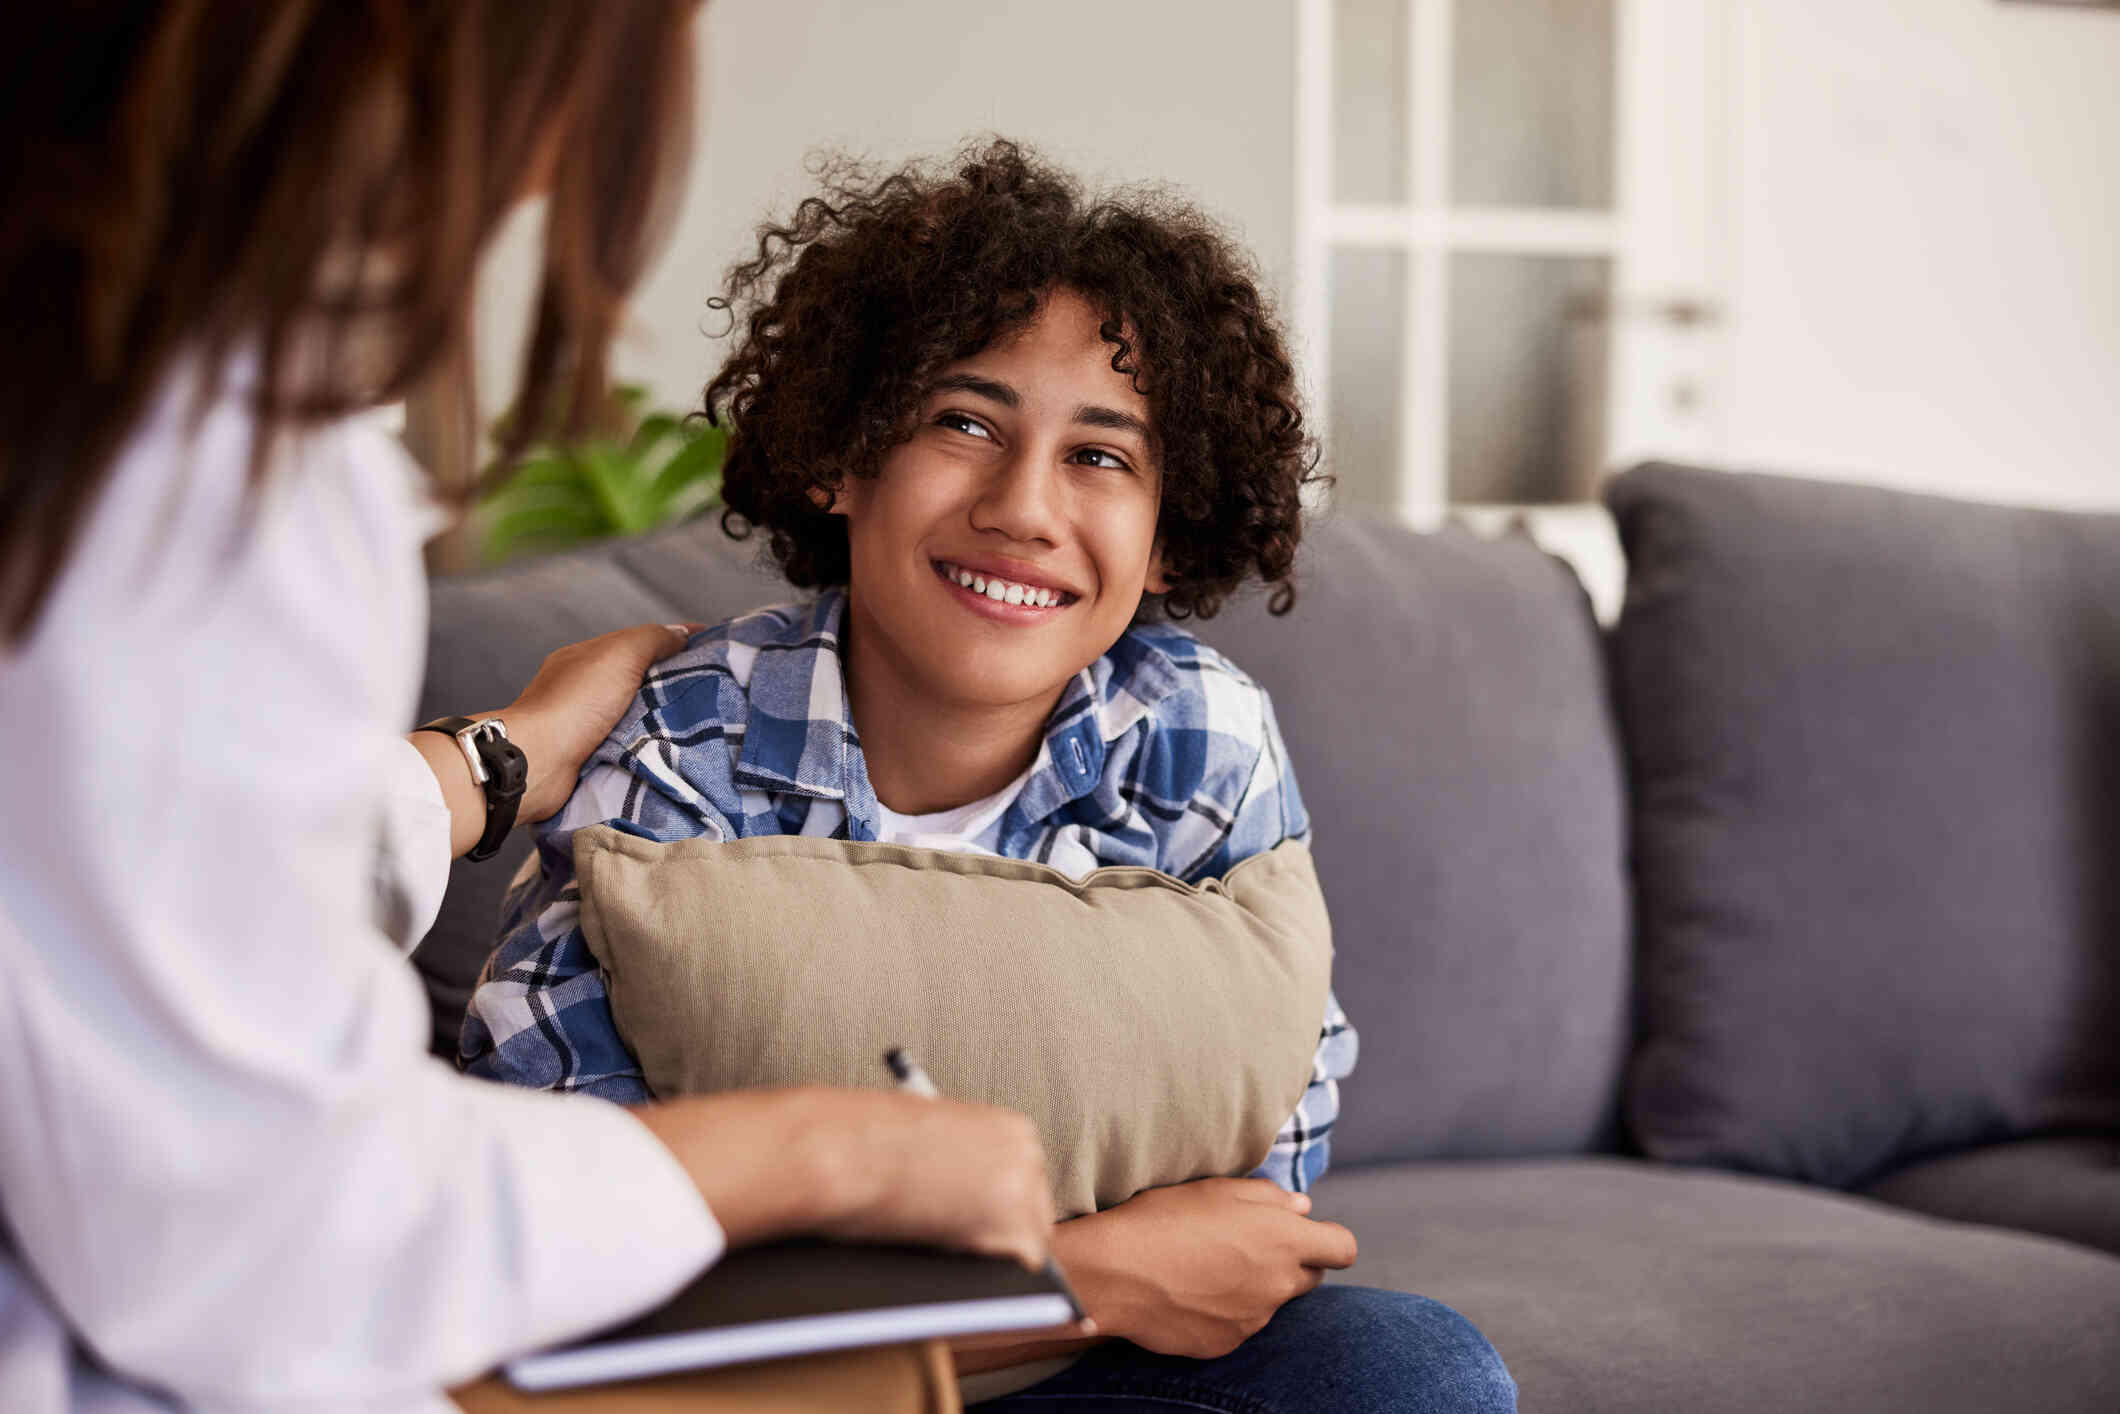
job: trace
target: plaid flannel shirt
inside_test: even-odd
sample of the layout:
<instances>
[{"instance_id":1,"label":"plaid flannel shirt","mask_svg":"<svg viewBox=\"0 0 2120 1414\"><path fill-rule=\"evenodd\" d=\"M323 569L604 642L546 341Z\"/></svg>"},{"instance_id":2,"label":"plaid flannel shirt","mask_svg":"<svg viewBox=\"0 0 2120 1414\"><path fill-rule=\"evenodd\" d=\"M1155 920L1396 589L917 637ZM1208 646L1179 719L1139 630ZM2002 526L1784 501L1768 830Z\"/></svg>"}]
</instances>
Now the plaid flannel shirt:
<instances>
[{"instance_id":1,"label":"plaid flannel shirt","mask_svg":"<svg viewBox=\"0 0 2120 1414\"><path fill-rule=\"evenodd\" d=\"M649 1098L639 1067L616 1033L601 972L581 935L570 839L577 828L601 822L656 840L798 834L873 841L878 807L847 705L840 652L844 592L830 590L813 602L762 610L705 631L651 673L632 707L592 758L568 806L539 829L536 854L512 887L503 911L503 935L470 1002L459 1057L470 1073L534 1087L583 1091L625 1103ZM1225 874L1234 864L1289 839L1308 841L1309 825L1266 693L1219 654L1172 625L1135 626L1064 689L1032 768L1001 819L1000 854L1044 862L1077 876L1104 865L1149 866L1190 882ZM1256 1175L1305 1191L1326 1169L1339 1082L1354 1066L1358 1038L1329 994L1310 1083Z\"/></svg>"}]
</instances>

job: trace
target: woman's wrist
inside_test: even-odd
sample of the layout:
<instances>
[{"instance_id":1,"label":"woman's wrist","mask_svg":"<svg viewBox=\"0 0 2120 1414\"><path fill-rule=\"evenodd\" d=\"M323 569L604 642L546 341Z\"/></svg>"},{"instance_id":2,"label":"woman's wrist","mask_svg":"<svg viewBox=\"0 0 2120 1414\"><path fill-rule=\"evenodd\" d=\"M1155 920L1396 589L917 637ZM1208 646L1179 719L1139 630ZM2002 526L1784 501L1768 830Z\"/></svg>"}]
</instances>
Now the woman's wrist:
<instances>
[{"instance_id":1,"label":"woman's wrist","mask_svg":"<svg viewBox=\"0 0 2120 1414\"><path fill-rule=\"evenodd\" d=\"M407 741L420 753L434 775L450 817L450 858L460 858L481 839L487 824L487 805L484 790L471 774L470 767L457 740L440 732L420 730L408 734ZM528 778L517 811L517 822L527 823L548 817L563 804L574 783L571 770L564 781L555 781L554 756L542 719L536 712L513 705L504 709L466 714L469 721L499 717L510 741L524 754Z\"/></svg>"},{"instance_id":2,"label":"woman's wrist","mask_svg":"<svg viewBox=\"0 0 2120 1414\"><path fill-rule=\"evenodd\" d=\"M581 764L580 760L564 760L545 716L540 710L516 702L496 712L477 714L482 717L498 716L511 739L526 756L527 781L517 816L520 823L536 823L558 812L573 791Z\"/></svg>"},{"instance_id":3,"label":"woman's wrist","mask_svg":"<svg viewBox=\"0 0 2120 1414\"><path fill-rule=\"evenodd\" d=\"M829 1113L831 1092L800 1088L787 1090L740 1092L651 1103L637 1107L633 1113L667 1146L692 1178L734 1248L798 1232L830 1229L857 1213L866 1199L863 1179L846 1126Z\"/></svg>"},{"instance_id":4,"label":"woman's wrist","mask_svg":"<svg viewBox=\"0 0 2120 1414\"><path fill-rule=\"evenodd\" d=\"M405 739L424 759L435 779L450 817L450 858L460 858L476 844L483 834L486 818L486 803L483 790L473 777L460 745L455 738L438 731L415 730Z\"/></svg>"}]
</instances>

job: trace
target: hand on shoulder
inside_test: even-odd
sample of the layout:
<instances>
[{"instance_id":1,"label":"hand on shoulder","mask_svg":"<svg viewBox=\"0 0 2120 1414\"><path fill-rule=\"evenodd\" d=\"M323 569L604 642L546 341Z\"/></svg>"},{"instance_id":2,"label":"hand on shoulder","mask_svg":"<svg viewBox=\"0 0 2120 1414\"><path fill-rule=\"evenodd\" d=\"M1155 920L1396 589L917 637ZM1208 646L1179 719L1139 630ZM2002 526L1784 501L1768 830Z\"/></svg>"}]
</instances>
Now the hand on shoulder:
<instances>
[{"instance_id":1,"label":"hand on shoulder","mask_svg":"<svg viewBox=\"0 0 2120 1414\"><path fill-rule=\"evenodd\" d=\"M546 657L534 677L511 704L499 711L473 714L479 718L500 716L510 741L523 753L528 778L513 821L517 825L541 822L559 811L573 792L585 762L610 733L633 702L651 665L683 649L698 624L645 624L560 647ZM485 826L485 798L468 771L454 742L432 732L414 732L407 738L435 775L451 817L451 856L461 856L478 841Z\"/></svg>"},{"instance_id":2,"label":"hand on shoulder","mask_svg":"<svg viewBox=\"0 0 2120 1414\"><path fill-rule=\"evenodd\" d=\"M517 819L532 824L556 813L571 794L582 767L632 704L651 665L681 650L699 624L667 625L646 624L616 631L559 648L546 657L535 676L511 704L499 713L528 758L530 777Z\"/></svg>"}]
</instances>

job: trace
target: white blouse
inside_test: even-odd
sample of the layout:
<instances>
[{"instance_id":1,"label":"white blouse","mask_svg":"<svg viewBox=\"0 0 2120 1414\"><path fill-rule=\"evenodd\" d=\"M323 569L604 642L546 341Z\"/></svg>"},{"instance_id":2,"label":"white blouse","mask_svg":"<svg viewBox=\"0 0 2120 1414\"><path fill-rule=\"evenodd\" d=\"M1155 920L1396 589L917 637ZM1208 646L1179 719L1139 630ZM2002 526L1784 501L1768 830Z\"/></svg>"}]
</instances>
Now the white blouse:
<instances>
[{"instance_id":1,"label":"white blouse","mask_svg":"<svg viewBox=\"0 0 2120 1414\"><path fill-rule=\"evenodd\" d=\"M591 1330L658 1303L721 1253L724 1234L673 1157L621 1107L475 1082L428 1057L424 993L399 951L426 928L446 882L448 817L424 761L399 738L415 707L427 613L419 544L432 519L409 459L372 420L353 419L280 443L254 516L244 500L252 420L234 391L193 423L188 372L178 374L129 442L33 638L0 656L0 1306L0 1408L13 1414L160 1407L170 1399L203 1410L419 1410L449 1408L438 1392L517 1352Z\"/></svg>"}]
</instances>

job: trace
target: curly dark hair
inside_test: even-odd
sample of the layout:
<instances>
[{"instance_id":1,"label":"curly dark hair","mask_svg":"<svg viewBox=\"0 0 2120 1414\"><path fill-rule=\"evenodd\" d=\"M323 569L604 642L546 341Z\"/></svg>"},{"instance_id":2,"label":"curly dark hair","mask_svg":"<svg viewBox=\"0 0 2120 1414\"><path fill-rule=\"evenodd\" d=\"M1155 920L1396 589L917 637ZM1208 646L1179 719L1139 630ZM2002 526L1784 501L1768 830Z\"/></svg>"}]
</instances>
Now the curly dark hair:
<instances>
[{"instance_id":1,"label":"curly dark hair","mask_svg":"<svg viewBox=\"0 0 2120 1414\"><path fill-rule=\"evenodd\" d=\"M1148 403L1162 477L1157 534L1170 587L1160 606L1171 618L1210 617L1252 572L1271 588L1269 610L1285 614L1295 598L1291 575L1302 526L1302 486L1319 478L1283 337L1249 256L1202 212L1160 188L1129 188L1092 201L1075 179L1010 140L992 140L966 148L946 165L916 162L881 176L844 157L818 164L823 192L802 202L788 221L762 226L754 257L733 267L711 308L731 313L736 347L704 392L704 416L730 433L724 476L724 528L738 539L762 528L785 575L800 587L845 583L851 565L844 521L819 508L848 476L874 477L888 453L913 435L920 406L940 372L1031 322L1050 292L1072 290L1098 312L1114 370L1129 376Z\"/></svg>"}]
</instances>

